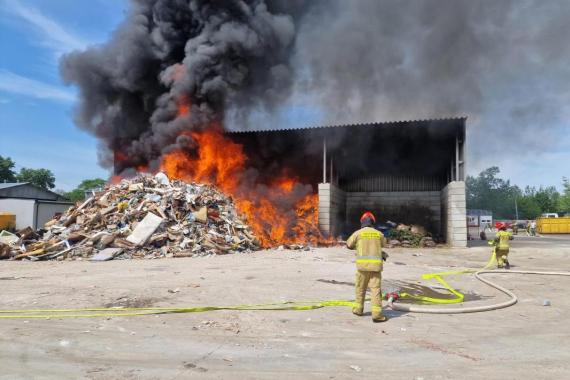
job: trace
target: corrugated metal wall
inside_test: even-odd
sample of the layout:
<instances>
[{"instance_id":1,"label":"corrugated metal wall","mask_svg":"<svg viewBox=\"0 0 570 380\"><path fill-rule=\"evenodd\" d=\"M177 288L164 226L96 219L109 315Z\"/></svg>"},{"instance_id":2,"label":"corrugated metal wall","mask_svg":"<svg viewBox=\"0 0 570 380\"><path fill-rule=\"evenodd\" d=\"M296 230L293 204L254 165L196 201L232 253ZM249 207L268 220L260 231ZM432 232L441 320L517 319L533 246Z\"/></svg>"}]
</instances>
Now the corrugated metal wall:
<instances>
[{"instance_id":1,"label":"corrugated metal wall","mask_svg":"<svg viewBox=\"0 0 570 380\"><path fill-rule=\"evenodd\" d=\"M371 176L344 180L340 180L340 186L344 191L351 192L386 192L409 191L440 191L447 183L446 178L421 176Z\"/></svg>"}]
</instances>

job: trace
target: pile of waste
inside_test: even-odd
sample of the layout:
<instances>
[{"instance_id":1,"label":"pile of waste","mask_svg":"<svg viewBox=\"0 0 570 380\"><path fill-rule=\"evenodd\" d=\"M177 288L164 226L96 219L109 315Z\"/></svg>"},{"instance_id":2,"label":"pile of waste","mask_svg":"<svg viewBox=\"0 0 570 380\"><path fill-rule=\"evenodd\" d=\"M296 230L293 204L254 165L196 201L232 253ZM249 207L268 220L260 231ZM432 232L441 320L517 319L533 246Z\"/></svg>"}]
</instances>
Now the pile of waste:
<instances>
[{"instance_id":1,"label":"pile of waste","mask_svg":"<svg viewBox=\"0 0 570 380\"><path fill-rule=\"evenodd\" d=\"M46 224L44 229L36 232L29 227L14 234L3 231L0 237L0 259L26 259L35 260L58 259L103 261L113 259L177 257L191 257L246 252L259 249L259 242L248 227L238 215L232 199L212 186L178 181L170 181L163 172L156 175L143 175L130 179L125 179L88 199L78 206L70 208L66 213Z\"/></svg>"},{"instance_id":2,"label":"pile of waste","mask_svg":"<svg viewBox=\"0 0 570 380\"><path fill-rule=\"evenodd\" d=\"M387 228L379 228L382 230L388 241L388 248L394 248L398 247L407 248L417 247L428 248L433 248L437 246L437 244L425 228L419 225L413 225L399 224L389 221L386 224Z\"/></svg>"}]
</instances>

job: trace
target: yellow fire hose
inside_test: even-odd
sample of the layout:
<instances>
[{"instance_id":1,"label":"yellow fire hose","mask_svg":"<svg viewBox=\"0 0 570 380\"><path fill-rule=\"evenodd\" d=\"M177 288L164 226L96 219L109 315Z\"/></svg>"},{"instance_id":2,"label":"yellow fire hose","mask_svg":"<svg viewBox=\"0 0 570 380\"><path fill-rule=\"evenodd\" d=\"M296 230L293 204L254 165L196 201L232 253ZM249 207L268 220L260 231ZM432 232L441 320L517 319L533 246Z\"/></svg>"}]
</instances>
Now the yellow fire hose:
<instances>
[{"instance_id":1,"label":"yellow fire hose","mask_svg":"<svg viewBox=\"0 0 570 380\"><path fill-rule=\"evenodd\" d=\"M512 306L518 302L516 295L507 289L481 277L481 275L490 273L495 274L526 274L547 275L570 276L570 272L552 272L530 271L493 270L482 270L475 272L475 277L482 282L502 292L511 298L507 301L495 304L462 308L462 307L447 308L431 307L391 303L387 304L390 309L405 312L411 312L437 314L455 314L481 312L495 310Z\"/></svg>"},{"instance_id":2,"label":"yellow fire hose","mask_svg":"<svg viewBox=\"0 0 570 380\"><path fill-rule=\"evenodd\" d=\"M470 270L424 274L421 278L426 279L434 278L439 282L448 290L456 296L456 298L448 299L442 299L411 295L403 293L402 298L410 298L427 303L438 304L445 304L462 303L464 299L464 295L453 288L444 280L440 277L444 276L473 273L478 280L496 289L509 296L509 300L495 304L470 307L455 307L451 308L431 307L388 302L388 307L395 311L437 314L455 314L481 312L495 310L512 306L518 302L517 296L509 290L481 277L484 274L526 274L545 275L570 276L570 272L553 272L531 271L493 270L486 270L496 262L496 246L494 246L491 257L487 264L480 270Z\"/></svg>"},{"instance_id":3,"label":"yellow fire hose","mask_svg":"<svg viewBox=\"0 0 570 380\"><path fill-rule=\"evenodd\" d=\"M442 304L449 304L462 303L464 300L464 295L449 285L442 277L446 276L473 273L477 272L477 270L469 270L429 273L422 275L422 279L426 280L433 279L437 281L447 290L456 297L450 299L444 298L438 298L414 295L406 293L401 293L400 298L408 298L423 302L423 303ZM490 259L482 269L482 271L492 266L496 260L496 253L494 248ZM388 304L392 306L392 303Z\"/></svg>"},{"instance_id":4,"label":"yellow fire hose","mask_svg":"<svg viewBox=\"0 0 570 380\"><path fill-rule=\"evenodd\" d=\"M348 300L330 300L326 301L286 301L278 303L226 306L180 307L157 307L123 308L114 307L106 308L51 309L0 310L0 319L33 319L103 317L128 317L149 315L183 313L191 313L224 310L247 310L251 311L258 310L311 310L335 306L342 306L355 307L354 301ZM488 263L480 270L469 270L446 272L430 273L422 275L422 279L434 279L444 286L451 293L456 297L450 299L429 297L402 293L400 297L433 304L448 304L463 303L464 295L448 284L443 278L444 276L474 273L477 279L494 288L508 295L512 299L498 304L466 308L457 307L451 308L428 307L395 303L389 301L388 306L394 310L409 312L447 314L466 313L493 310L511 306L517 302L517 296L508 290L480 277L480 275L488 273L505 273L555 275L570 276L570 273L556 272L486 270L495 262L495 249Z\"/></svg>"},{"instance_id":5,"label":"yellow fire hose","mask_svg":"<svg viewBox=\"0 0 570 380\"><path fill-rule=\"evenodd\" d=\"M331 300L327 301L304 302L286 301L279 303L248 305L224 306L184 307L185 308L175 307L117 308L118 307L104 308L59 309L33 309L11 310L0 310L0 319L57 318L103 317L126 317L147 315L202 312L224 310L302 310L311 310L333 306L354 306L354 302L347 300Z\"/></svg>"}]
</instances>

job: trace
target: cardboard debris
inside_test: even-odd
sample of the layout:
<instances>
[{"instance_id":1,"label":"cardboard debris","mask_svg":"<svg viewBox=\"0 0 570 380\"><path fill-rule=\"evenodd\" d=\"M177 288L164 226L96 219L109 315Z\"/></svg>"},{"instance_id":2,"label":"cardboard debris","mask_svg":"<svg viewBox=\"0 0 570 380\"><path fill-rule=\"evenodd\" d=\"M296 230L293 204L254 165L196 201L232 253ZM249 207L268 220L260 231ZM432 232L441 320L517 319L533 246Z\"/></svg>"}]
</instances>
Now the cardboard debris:
<instances>
[{"instance_id":1,"label":"cardboard debris","mask_svg":"<svg viewBox=\"0 0 570 380\"><path fill-rule=\"evenodd\" d=\"M203 207L197 212L195 212L192 214L194 219L199 222L202 223L207 223L207 217L208 219L207 211L207 207Z\"/></svg>"},{"instance_id":2,"label":"cardboard debris","mask_svg":"<svg viewBox=\"0 0 570 380\"><path fill-rule=\"evenodd\" d=\"M4 243L1 243L0 241L0 259L9 259L11 256L11 249L9 245Z\"/></svg>"},{"instance_id":3,"label":"cardboard debris","mask_svg":"<svg viewBox=\"0 0 570 380\"><path fill-rule=\"evenodd\" d=\"M101 191L59 217L46 223L44 229L36 232L30 229L19 231L15 234L4 232L0 233L0 259L50 260L74 260L91 259L96 261L114 259L177 257L191 257L246 252L259 249L259 244L251 230L239 216L232 199L213 186L169 180L162 172L155 176L143 174L131 179L126 179Z\"/></svg>"}]
</instances>

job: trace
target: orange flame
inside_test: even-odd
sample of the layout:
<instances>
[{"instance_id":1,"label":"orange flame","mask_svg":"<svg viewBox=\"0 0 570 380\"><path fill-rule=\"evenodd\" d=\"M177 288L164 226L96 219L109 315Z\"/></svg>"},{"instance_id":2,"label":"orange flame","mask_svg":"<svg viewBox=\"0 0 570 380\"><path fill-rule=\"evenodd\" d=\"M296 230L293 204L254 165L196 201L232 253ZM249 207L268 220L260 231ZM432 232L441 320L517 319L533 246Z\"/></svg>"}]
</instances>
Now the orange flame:
<instances>
[{"instance_id":1,"label":"orange flame","mask_svg":"<svg viewBox=\"0 0 570 380\"><path fill-rule=\"evenodd\" d=\"M188 96L182 96L181 98L177 100L177 117L183 116L187 115L190 111L190 103L187 97Z\"/></svg>"},{"instance_id":2,"label":"orange flame","mask_svg":"<svg viewBox=\"0 0 570 380\"><path fill-rule=\"evenodd\" d=\"M108 183L112 184L113 185L120 183L122 179L122 177L118 175L114 175L109 178Z\"/></svg>"},{"instance_id":3,"label":"orange flame","mask_svg":"<svg viewBox=\"0 0 570 380\"><path fill-rule=\"evenodd\" d=\"M257 185L253 188L244 186L241 181L245 175L247 159L242 147L224 136L219 126L213 126L206 130L186 133L195 141L198 148L195 157L181 150L176 150L164 155L162 159L161 169L171 178L210 184L214 185L233 197L237 208L250 226L264 248L284 244L316 244L322 237L318 230L318 198L316 194L300 191L301 195L294 194L298 182L290 176L280 176L268 185Z\"/></svg>"}]
</instances>

